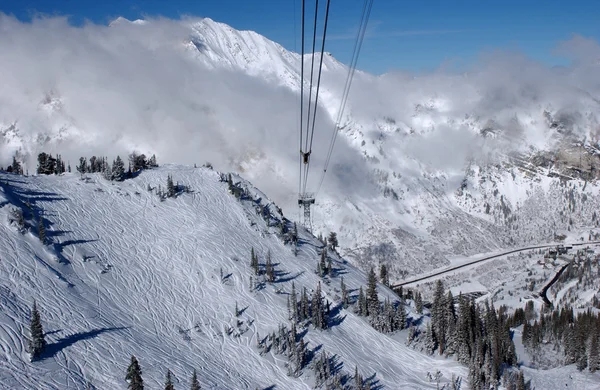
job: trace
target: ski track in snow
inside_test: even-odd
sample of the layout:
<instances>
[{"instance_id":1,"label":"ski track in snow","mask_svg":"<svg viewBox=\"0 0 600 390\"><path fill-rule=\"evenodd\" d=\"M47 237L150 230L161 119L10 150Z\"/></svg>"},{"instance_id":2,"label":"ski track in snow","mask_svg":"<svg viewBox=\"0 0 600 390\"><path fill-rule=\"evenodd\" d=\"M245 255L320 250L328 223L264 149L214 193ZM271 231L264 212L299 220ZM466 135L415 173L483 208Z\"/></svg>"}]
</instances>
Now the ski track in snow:
<instances>
[{"instance_id":1,"label":"ski track in snow","mask_svg":"<svg viewBox=\"0 0 600 390\"><path fill-rule=\"evenodd\" d=\"M187 388L193 368L197 369L202 386L208 389L252 389L273 386L277 389L311 389L314 384L310 367L300 378L287 377L284 357L270 354L261 357L256 347L257 331L262 338L282 324L288 325L285 293L290 292L292 281L277 282L258 291L249 291L250 250L253 246L262 264L269 250L278 270L293 278L299 293L304 285L310 292L321 279L314 272L318 260L317 241L300 228L301 245L298 257L272 233L255 213L251 202L240 202L227 193L227 184L219 182L219 175L211 170L176 166L167 166L140 174L137 178L120 183L111 183L92 173L86 182L75 173L62 176L19 177L0 173L0 196L27 211L23 203L29 199L36 214L43 210L49 244L42 246L34 231L22 235L6 222L9 205L0 209L0 387L10 389L83 389L88 382L100 389L126 388L124 375L132 353L140 360L145 384L151 389L162 387L167 368L173 372L177 388ZM305 339L310 350L320 347L331 354L337 354L346 372L353 373L356 364L366 378L375 374L379 384L388 389L412 389L435 388L426 378L427 371L441 370L446 381L454 374L466 378L466 369L454 361L437 357L430 357L406 347L403 338L378 333L350 310L342 310L339 315L344 320L326 331L308 330ZM30 364L23 335L28 327L30 306L35 298L38 302L49 345L44 359ZM194 190L163 202L145 188L164 184L169 173L179 182ZM350 290L366 285L365 275L348 264L338 262ZM236 327L235 302L244 312L240 317L250 328L238 337L226 335L227 326ZM331 284L322 283L324 293L334 305L341 275L331 278ZM389 290L380 287L380 297L393 296ZM220 268L227 277L224 283L220 280Z\"/></svg>"}]
</instances>

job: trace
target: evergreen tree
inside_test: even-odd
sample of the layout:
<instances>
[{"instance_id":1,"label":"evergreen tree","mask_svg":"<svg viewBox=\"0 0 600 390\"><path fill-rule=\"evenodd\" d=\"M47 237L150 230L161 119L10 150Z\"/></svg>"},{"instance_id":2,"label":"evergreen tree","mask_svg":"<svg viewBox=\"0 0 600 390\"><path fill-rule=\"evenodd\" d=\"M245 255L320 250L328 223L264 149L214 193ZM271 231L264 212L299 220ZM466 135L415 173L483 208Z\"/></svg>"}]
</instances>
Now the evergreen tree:
<instances>
[{"instance_id":1,"label":"evergreen tree","mask_svg":"<svg viewBox=\"0 0 600 390\"><path fill-rule=\"evenodd\" d=\"M385 264L381 264L380 269L380 280L383 285L388 286L389 286L389 277L387 268Z\"/></svg>"},{"instance_id":2,"label":"evergreen tree","mask_svg":"<svg viewBox=\"0 0 600 390\"><path fill-rule=\"evenodd\" d=\"M251 266L254 271L256 275L259 275L259 266L258 259L253 248L251 248Z\"/></svg>"},{"instance_id":3,"label":"evergreen tree","mask_svg":"<svg viewBox=\"0 0 600 390\"><path fill-rule=\"evenodd\" d=\"M432 306L431 317L432 326L433 330L438 337L438 341L441 354L445 352L446 320L445 308L446 308L444 296L444 288L442 280L438 280L436 284Z\"/></svg>"},{"instance_id":4,"label":"evergreen tree","mask_svg":"<svg viewBox=\"0 0 600 390\"><path fill-rule=\"evenodd\" d=\"M590 343L588 354L588 368L592 373L600 370L600 361L598 333L598 327L595 327L596 331L592 332Z\"/></svg>"},{"instance_id":5,"label":"evergreen tree","mask_svg":"<svg viewBox=\"0 0 600 390\"><path fill-rule=\"evenodd\" d=\"M423 303L422 296L417 290L415 293L415 307L418 314L423 314Z\"/></svg>"},{"instance_id":6,"label":"evergreen tree","mask_svg":"<svg viewBox=\"0 0 600 390\"><path fill-rule=\"evenodd\" d=\"M42 353L46 345L43 328L41 323L41 319L39 311L38 311L36 302L34 301L31 314L30 331L31 338L29 342L29 351L31 355L32 360L37 359Z\"/></svg>"},{"instance_id":7,"label":"evergreen tree","mask_svg":"<svg viewBox=\"0 0 600 390\"><path fill-rule=\"evenodd\" d=\"M174 386L172 382L172 377L171 372L169 369L167 372L165 384L165 390L174 390Z\"/></svg>"},{"instance_id":8,"label":"evergreen tree","mask_svg":"<svg viewBox=\"0 0 600 390\"><path fill-rule=\"evenodd\" d=\"M456 320L456 316L454 304L454 299L452 294L449 290L445 302L444 314L445 318L445 327L444 331L445 335L445 340L446 344L444 353L448 355L453 354L457 351L458 344L457 343Z\"/></svg>"},{"instance_id":9,"label":"evergreen tree","mask_svg":"<svg viewBox=\"0 0 600 390\"><path fill-rule=\"evenodd\" d=\"M37 174L43 174L48 175L57 173L57 159L53 158L52 155L43 152L38 155L38 159Z\"/></svg>"},{"instance_id":10,"label":"evergreen tree","mask_svg":"<svg viewBox=\"0 0 600 390\"><path fill-rule=\"evenodd\" d=\"M79 164L77 167L77 171L82 175L87 172L87 161L85 157L80 157Z\"/></svg>"},{"instance_id":11,"label":"evergreen tree","mask_svg":"<svg viewBox=\"0 0 600 390\"><path fill-rule=\"evenodd\" d=\"M265 267L265 271L267 276L267 280L271 283L275 281L275 272L274 267L271 260L271 256L270 249L267 254L267 257Z\"/></svg>"},{"instance_id":12,"label":"evergreen tree","mask_svg":"<svg viewBox=\"0 0 600 390\"><path fill-rule=\"evenodd\" d=\"M113 161L111 179L117 181L123 181L125 177L125 172L124 163L120 156L117 156L116 160Z\"/></svg>"},{"instance_id":13,"label":"evergreen tree","mask_svg":"<svg viewBox=\"0 0 600 390\"><path fill-rule=\"evenodd\" d=\"M364 386L363 379L359 372L358 373L358 368L359 367L355 366L355 375L354 373L355 386L357 390L362 390Z\"/></svg>"},{"instance_id":14,"label":"evergreen tree","mask_svg":"<svg viewBox=\"0 0 600 390\"><path fill-rule=\"evenodd\" d=\"M362 285L359 290L358 300L357 301L358 307L357 314L360 316L366 316L368 312L367 308L366 299L363 290Z\"/></svg>"},{"instance_id":15,"label":"evergreen tree","mask_svg":"<svg viewBox=\"0 0 600 390\"><path fill-rule=\"evenodd\" d=\"M374 316L378 314L380 303L378 299L377 288L377 282L375 272L372 266L368 275L368 281L366 294L367 308L367 315L371 315Z\"/></svg>"},{"instance_id":16,"label":"evergreen tree","mask_svg":"<svg viewBox=\"0 0 600 390\"><path fill-rule=\"evenodd\" d=\"M312 315L312 322L315 327L319 329L324 329L327 327L327 323L325 313L325 309L321 295L321 286L319 281L317 287L313 294L311 307Z\"/></svg>"},{"instance_id":17,"label":"evergreen tree","mask_svg":"<svg viewBox=\"0 0 600 390\"><path fill-rule=\"evenodd\" d=\"M13 161L11 166L10 167L13 173L15 174L22 175L23 173L23 169L21 164L14 155L13 157Z\"/></svg>"},{"instance_id":18,"label":"evergreen tree","mask_svg":"<svg viewBox=\"0 0 600 390\"><path fill-rule=\"evenodd\" d=\"M175 186L171 175L168 175L167 182L167 197L174 197L176 192Z\"/></svg>"},{"instance_id":19,"label":"evergreen tree","mask_svg":"<svg viewBox=\"0 0 600 390\"><path fill-rule=\"evenodd\" d=\"M132 355L130 365L129 365L125 379L129 382L128 389L131 390L143 390L144 386L143 387L142 371L140 366L135 356Z\"/></svg>"},{"instance_id":20,"label":"evergreen tree","mask_svg":"<svg viewBox=\"0 0 600 390\"><path fill-rule=\"evenodd\" d=\"M520 370L517 378L516 389L517 390L526 390L525 382L523 372L521 371Z\"/></svg>"},{"instance_id":21,"label":"evergreen tree","mask_svg":"<svg viewBox=\"0 0 600 390\"><path fill-rule=\"evenodd\" d=\"M291 317L290 319L295 323L298 321L298 304L297 295L294 282L292 282L292 288L290 301Z\"/></svg>"},{"instance_id":22,"label":"evergreen tree","mask_svg":"<svg viewBox=\"0 0 600 390\"><path fill-rule=\"evenodd\" d=\"M425 348L426 352L430 355L432 355L437 348L437 340L435 332L430 322L428 322L426 327L425 340Z\"/></svg>"},{"instance_id":23,"label":"evergreen tree","mask_svg":"<svg viewBox=\"0 0 600 390\"><path fill-rule=\"evenodd\" d=\"M46 243L46 233L45 226L43 220L44 219L40 216L38 224L38 235L41 242L45 245Z\"/></svg>"},{"instance_id":24,"label":"evergreen tree","mask_svg":"<svg viewBox=\"0 0 600 390\"><path fill-rule=\"evenodd\" d=\"M197 378L197 373L194 369L191 381L191 385L190 390L200 390L201 388L199 382Z\"/></svg>"},{"instance_id":25,"label":"evergreen tree","mask_svg":"<svg viewBox=\"0 0 600 390\"><path fill-rule=\"evenodd\" d=\"M304 287L301 299L300 307L299 320L302 321L306 320L310 318L310 309L307 291Z\"/></svg>"},{"instance_id":26,"label":"evergreen tree","mask_svg":"<svg viewBox=\"0 0 600 390\"><path fill-rule=\"evenodd\" d=\"M332 231L333 232L330 232L328 239L329 247L330 245L331 250L335 252L335 251L338 246L337 234L336 233Z\"/></svg>"},{"instance_id":27,"label":"evergreen tree","mask_svg":"<svg viewBox=\"0 0 600 390\"><path fill-rule=\"evenodd\" d=\"M403 330L406 325L407 321L407 313L405 307L406 304L404 299L400 298L398 305L396 309L396 313L395 315L397 324L397 329Z\"/></svg>"},{"instance_id":28,"label":"evergreen tree","mask_svg":"<svg viewBox=\"0 0 600 390\"><path fill-rule=\"evenodd\" d=\"M349 304L349 295L347 287L344 281L343 277L341 277L340 286L342 297L342 305L344 309L347 309Z\"/></svg>"},{"instance_id":29,"label":"evergreen tree","mask_svg":"<svg viewBox=\"0 0 600 390\"><path fill-rule=\"evenodd\" d=\"M319 261L318 272L319 276L323 277L324 276L328 273L326 261L327 255L326 249L324 248L321 253L320 262Z\"/></svg>"},{"instance_id":30,"label":"evergreen tree","mask_svg":"<svg viewBox=\"0 0 600 390\"><path fill-rule=\"evenodd\" d=\"M153 154L149 160L148 165L149 167L153 168L158 167L157 160L155 154Z\"/></svg>"}]
</instances>

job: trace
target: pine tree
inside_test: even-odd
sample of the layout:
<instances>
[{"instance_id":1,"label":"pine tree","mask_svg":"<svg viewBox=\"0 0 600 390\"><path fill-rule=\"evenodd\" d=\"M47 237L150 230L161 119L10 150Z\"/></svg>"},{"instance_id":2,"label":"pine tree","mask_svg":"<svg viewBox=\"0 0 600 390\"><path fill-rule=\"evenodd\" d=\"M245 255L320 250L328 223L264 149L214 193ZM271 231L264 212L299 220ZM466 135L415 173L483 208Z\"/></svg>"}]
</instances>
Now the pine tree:
<instances>
[{"instance_id":1,"label":"pine tree","mask_svg":"<svg viewBox=\"0 0 600 390\"><path fill-rule=\"evenodd\" d=\"M259 275L259 266L258 259L253 248L251 248L251 266L254 271L256 275Z\"/></svg>"},{"instance_id":2,"label":"pine tree","mask_svg":"<svg viewBox=\"0 0 600 390\"><path fill-rule=\"evenodd\" d=\"M39 311L38 311L36 302L34 301L31 314L30 331L31 338L29 342L29 351L31 355L32 360L38 359L42 353L46 345L43 328L41 323L41 319Z\"/></svg>"},{"instance_id":3,"label":"pine tree","mask_svg":"<svg viewBox=\"0 0 600 390\"><path fill-rule=\"evenodd\" d=\"M368 314L367 303L363 290L362 285L359 290L358 301L357 299L358 308L358 312L357 312L359 316L365 316Z\"/></svg>"},{"instance_id":4,"label":"pine tree","mask_svg":"<svg viewBox=\"0 0 600 390\"><path fill-rule=\"evenodd\" d=\"M521 371L520 370L517 378L516 389L517 390L526 390L525 382L523 372Z\"/></svg>"},{"instance_id":5,"label":"pine tree","mask_svg":"<svg viewBox=\"0 0 600 390\"><path fill-rule=\"evenodd\" d=\"M143 387L142 371L140 366L135 356L132 355L130 365L129 365L125 379L129 382L128 389L133 390L143 390L144 386Z\"/></svg>"},{"instance_id":6,"label":"pine tree","mask_svg":"<svg viewBox=\"0 0 600 390\"><path fill-rule=\"evenodd\" d=\"M354 373L355 386L357 390L362 390L364 386L363 379L359 372L358 373L358 368L359 367L355 366L355 375Z\"/></svg>"},{"instance_id":7,"label":"pine tree","mask_svg":"<svg viewBox=\"0 0 600 390\"><path fill-rule=\"evenodd\" d=\"M318 270L319 276L323 277L324 276L328 273L326 262L327 254L326 249L323 249L321 253L321 255Z\"/></svg>"},{"instance_id":8,"label":"pine tree","mask_svg":"<svg viewBox=\"0 0 600 390\"><path fill-rule=\"evenodd\" d=\"M116 160L113 161L112 171L111 176L111 180L119 181L123 181L125 177L125 172L124 163L120 156L117 156Z\"/></svg>"},{"instance_id":9,"label":"pine tree","mask_svg":"<svg viewBox=\"0 0 600 390\"><path fill-rule=\"evenodd\" d=\"M375 316L378 314L379 310L380 303L378 299L377 288L377 281L375 273L372 266L368 275L368 281L366 293L367 309L367 315Z\"/></svg>"},{"instance_id":10,"label":"pine tree","mask_svg":"<svg viewBox=\"0 0 600 390\"><path fill-rule=\"evenodd\" d=\"M301 299L300 307L299 320L302 321L306 320L310 318L310 310L308 296L306 288L303 288L303 291Z\"/></svg>"},{"instance_id":11,"label":"pine tree","mask_svg":"<svg viewBox=\"0 0 600 390\"><path fill-rule=\"evenodd\" d=\"M153 154L149 160L148 165L149 167L153 168L158 167L158 166L155 154Z\"/></svg>"},{"instance_id":12,"label":"pine tree","mask_svg":"<svg viewBox=\"0 0 600 390\"><path fill-rule=\"evenodd\" d=\"M381 264L380 269L380 280L383 285L388 286L389 286L389 277L386 265L385 264Z\"/></svg>"},{"instance_id":13,"label":"pine tree","mask_svg":"<svg viewBox=\"0 0 600 390\"><path fill-rule=\"evenodd\" d=\"M80 157L79 164L77 167L77 171L82 175L87 172L87 161L85 157Z\"/></svg>"},{"instance_id":14,"label":"pine tree","mask_svg":"<svg viewBox=\"0 0 600 390\"><path fill-rule=\"evenodd\" d=\"M430 355L432 355L437 348L437 340L435 332L430 322L428 322L426 327L425 340L425 348L426 352Z\"/></svg>"},{"instance_id":15,"label":"pine tree","mask_svg":"<svg viewBox=\"0 0 600 390\"><path fill-rule=\"evenodd\" d=\"M43 220L43 219L40 215L38 226L38 235L41 242L41 243L45 245L46 243L46 233L45 226Z\"/></svg>"},{"instance_id":16,"label":"pine tree","mask_svg":"<svg viewBox=\"0 0 600 390\"><path fill-rule=\"evenodd\" d=\"M321 286L319 281L317 287L313 294L311 307L312 315L312 322L314 326L318 329L325 329L327 326L327 322L325 316L325 310L322 299L321 294Z\"/></svg>"},{"instance_id":17,"label":"pine tree","mask_svg":"<svg viewBox=\"0 0 600 390\"><path fill-rule=\"evenodd\" d=\"M398 329L402 330L406 326L407 318L407 313L405 307L405 300L402 298L400 298L398 305L396 309L395 317L396 327L398 327L392 331L394 331Z\"/></svg>"},{"instance_id":18,"label":"pine tree","mask_svg":"<svg viewBox=\"0 0 600 390\"><path fill-rule=\"evenodd\" d=\"M271 260L271 256L270 249L267 254L266 264L265 265L265 269L267 277L267 280L271 283L275 281L275 272L274 267Z\"/></svg>"},{"instance_id":19,"label":"pine tree","mask_svg":"<svg viewBox=\"0 0 600 390\"><path fill-rule=\"evenodd\" d=\"M11 166L9 167L11 168L13 173L15 174L22 175L23 173L23 169L21 164L14 155L13 157L13 161Z\"/></svg>"},{"instance_id":20,"label":"pine tree","mask_svg":"<svg viewBox=\"0 0 600 390\"><path fill-rule=\"evenodd\" d=\"M332 231L333 232L330 232L328 239L329 247L330 245L331 250L335 252L335 251L338 246L337 234L336 233Z\"/></svg>"},{"instance_id":21,"label":"pine tree","mask_svg":"<svg viewBox=\"0 0 600 390\"><path fill-rule=\"evenodd\" d=\"M415 293L415 307L418 314L423 314L423 303L422 296L417 290Z\"/></svg>"},{"instance_id":22,"label":"pine tree","mask_svg":"<svg viewBox=\"0 0 600 390\"><path fill-rule=\"evenodd\" d=\"M298 320L298 304L297 295L294 282L292 282L292 287L290 303L291 314L291 318L290 318L295 324Z\"/></svg>"},{"instance_id":23,"label":"pine tree","mask_svg":"<svg viewBox=\"0 0 600 390\"><path fill-rule=\"evenodd\" d=\"M344 309L347 309L349 304L349 295L347 287L345 283L344 284L344 279L345 278L341 277L340 286L342 297L342 305Z\"/></svg>"},{"instance_id":24,"label":"pine tree","mask_svg":"<svg viewBox=\"0 0 600 390\"><path fill-rule=\"evenodd\" d=\"M598 332L598 327L596 327L596 331L592 333L589 347L588 356L588 367L591 373L600 370L600 362Z\"/></svg>"},{"instance_id":25,"label":"pine tree","mask_svg":"<svg viewBox=\"0 0 600 390\"><path fill-rule=\"evenodd\" d=\"M174 197L176 192L175 186L171 175L168 175L167 182L167 197Z\"/></svg>"},{"instance_id":26,"label":"pine tree","mask_svg":"<svg viewBox=\"0 0 600 390\"><path fill-rule=\"evenodd\" d=\"M171 372L169 369L167 372L165 384L165 390L174 390L174 386L172 382L172 377Z\"/></svg>"},{"instance_id":27,"label":"pine tree","mask_svg":"<svg viewBox=\"0 0 600 390\"><path fill-rule=\"evenodd\" d=\"M200 390L201 388L199 382L197 378L197 373L194 369L191 381L191 385L190 390Z\"/></svg>"},{"instance_id":28,"label":"pine tree","mask_svg":"<svg viewBox=\"0 0 600 390\"><path fill-rule=\"evenodd\" d=\"M433 302L432 304L431 319L433 330L438 337L438 341L441 354L445 352L446 320L445 308L446 308L444 296L444 286L442 281L438 280L436 284Z\"/></svg>"}]
</instances>

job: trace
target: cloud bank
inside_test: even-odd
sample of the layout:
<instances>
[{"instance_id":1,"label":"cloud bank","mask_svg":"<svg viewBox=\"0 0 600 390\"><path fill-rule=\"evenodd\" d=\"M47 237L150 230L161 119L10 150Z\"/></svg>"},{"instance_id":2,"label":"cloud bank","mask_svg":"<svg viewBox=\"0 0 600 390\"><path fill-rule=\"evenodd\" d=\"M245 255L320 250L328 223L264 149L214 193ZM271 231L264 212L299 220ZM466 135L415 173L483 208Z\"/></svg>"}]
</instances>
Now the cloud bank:
<instances>
[{"instance_id":1,"label":"cloud bank","mask_svg":"<svg viewBox=\"0 0 600 390\"><path fill-rule=\"evenodd\" d=\"M250 76L244 69L212 64L199 60L203 51L191 53L188 46L192 32L191 28L199 19L153 19L141 25L123 21L107 26L90 23L75 27L62 17L38 18L27 24L0 13L0 165L6 165L17 150L28 158L30 171L34 169L35 155L42 150L62 154L73 164L82 155L125 155L133 150L158 154L159 161L190 164L209 161L220 170L240 170L268 192L293 194L298 168L298 96L295 90L272 81L281 75ZM529 143L542 147L554 136L542 117L546 109L558 118L571 118L571 131L591 139L598 126L597 112L600 99L600 47L596 41L576 36L557 46L557 53L572 59L569 67L549 68L517 53L498 52L486 53L467 72L448 71L443 66L435 72L417 75L398 71L377 77L362 73L356 76L347 110L369 141L378 139L378 122L384 117L393 118L400 131L387 137L382 147L388 156L407 156L424 162L436 169L462 167L466 159L482 151L484 143L478 133L482 127L490 126L502 133L501 142L484 144L490 147L514 147ZM352 141L339 136L334 155L335 166L340 169L329 174L337 188L349 189L348 181L353 181L352 190L365 197L371 196L374 190L369 180L370 167ZM332 99L319 112L313 153L316 183L328 144L345 73L334 66L323 75L324 98ZM228 48L236 55L244 55L244 41Z\"/></svg>"}]
</instances>

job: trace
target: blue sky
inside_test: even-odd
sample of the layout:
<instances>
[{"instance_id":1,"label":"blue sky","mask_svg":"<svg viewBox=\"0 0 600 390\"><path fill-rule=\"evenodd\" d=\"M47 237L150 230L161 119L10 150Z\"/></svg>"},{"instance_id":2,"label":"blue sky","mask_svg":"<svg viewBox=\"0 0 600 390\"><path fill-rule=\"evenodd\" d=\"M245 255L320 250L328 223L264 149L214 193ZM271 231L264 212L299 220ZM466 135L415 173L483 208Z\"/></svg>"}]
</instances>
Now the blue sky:
<instances>
[{"instance_id":1,"label":"blue sky","mask_svg":"<svg viewBox=\"0 0 600 390\"><path fill-rule=\"evenodd\" d=\"M450 1L430 0L424 2L393 0L375 0L368 31L359 62L359 68L378 74L391 70L405 70L415 72L427 71L443 66L460 68L474 62L482 52L500 49L518 51L549 65L564 65L566 60L555 55L553 50L559 42L578 34L600 40L600 1L512 0L495 1L467 0ZM118 16L133 19L159 15L175 18L185 15L208 17L228 24L237 29L250 29L260 33L292 50L300 50L299 24L301 0L145 0L0 0L0 11L26 21L37 13L53 15L70 15L74 24L81 24L87 19L97 23L107 23ZM359 0L332 0L329 31L330 37L325 48L342 62L347 62L350 58L363 1ZM307 8L309 4L314 4L314 0L307 0Z\"/></svg>"}]
</instances>

